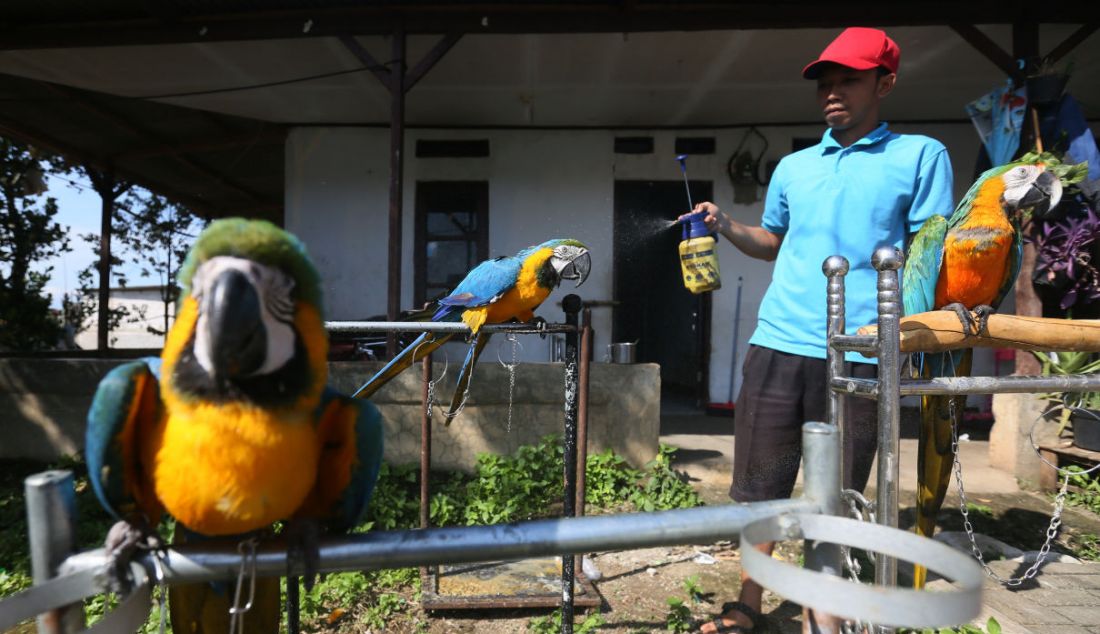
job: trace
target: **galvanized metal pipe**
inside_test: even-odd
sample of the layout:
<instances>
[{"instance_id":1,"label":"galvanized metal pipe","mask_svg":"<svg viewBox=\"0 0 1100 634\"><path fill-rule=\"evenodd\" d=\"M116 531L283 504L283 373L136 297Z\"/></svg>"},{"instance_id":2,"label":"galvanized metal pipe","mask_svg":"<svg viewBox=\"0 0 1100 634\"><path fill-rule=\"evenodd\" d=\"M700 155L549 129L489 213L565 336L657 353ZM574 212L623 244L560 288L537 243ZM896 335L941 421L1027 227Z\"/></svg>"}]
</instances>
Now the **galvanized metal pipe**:
<instances>
[{"instance_id":1,"label":"galvanized metal pipe","mask_svg":"<svg viewBox=\"0 0 1100 634\"><path fill-rule=\"evenodd\" d=\"M470 334L470 329L466 324L454 322L380 321L326 321L324 325L327 331L331 333L405 332L425 332ZM521 323L511 323L507 324L485 324L480 329L480 333L542 334L576 332L578 327L565 324L547 323L541 326Z\"/></svg>"},{"instance_id":2,"label":"galvanized metal pipe","mask_svg":"<svg viewBox=\"0 0 1100 634\"><path fill-rule=\"evenodd\" d=\"M1100 374L1095 375L976 377L942 377L927 379L902 379L899 383L899 392L901 396L918 395L959 395L1009 393L1072 392L1100 391ZM876 380L839 376L830 379L830 388L834 391L864 398L877 398L880 391Z\"/></svg>"},{"instance_id":3,"label":"galvanized metal pipe","mask_svg":"<svg viewBox=\"0 0 1100 634\"><path fill-rule=\"evenodd\" d=\"M900 319L902 311L898 272L904 261L900 251L893 247L883 247L876 250L872 257L872 265L878 272L877 290L878 310L878 344L879 352L878 375L878 461L876 515L878 523L894 528L898 527L900 428ZM897 586L897 560L880 552L876 557L876 583L885 586Z\"/></svg>"},{"instance_id":4,"label":"galvanized metal pipe","mask_svg":"<svg viewBox=\"0 0 1100 634\"><path fill-rule=\"evenodd\" d=\"M547 519L486 526L454 527L372 532L325 539L320 543L318 573L341 572L509 560L590 552L707 543L737 538L745 524L780 513L821 513L818 503L802 498L736 505L711 506L658 512ZM178 545L168 551L165 569L166 583L173 584L234 579L242 561L235 542L211 542ZM256 569L259 576L277 576L287 574L286 546L274 541L262 543L257 550ZM74 572L105 564L103 549L80 553L68 558L61 569ZM147 570L154 570L148 555L139 560ZM294 568L289 572L300 575L304 570Z\"/></svg>"},{"instance_id":5,"label":"galvanized metal pipe","mask_svg":"<svg viewBox=\"0 0 1100 634\"><path fill-rule=\"evenodd\" d=\"M24 483L32 573L35 584L42 584L57 576L61 565L75 550L76 538L74 478L70 470L51 470L27 477ZM83 604L77 603L52 610L37 617L38 631L44 634L66 634L84 629Z\"/></svg>"},{"instance_id":6,"label":"galvanized metal pipe","mask_svg":"<svg viewBox=\"0 0 1100 634\"><path fill-rule=\"evenodd\" d=\"M875 336L871 335L848 335L840 333L830 338L830 350L836 350L842 352L850 351L873 356L877 356L878 351L877 340ZM843 286L840 291L843 292Z\"/></svg>"},{"instance_id":7,"label":"galvanized metal pipe","mask_svg":"<svg viewBox=\"0 0 1100 634\"><path fill-rule=\"evenodd\" d=\"M843 512L841 495L842 483L841 465L843 453L839 428L835 425L817 422L808 422L803 427L803 440L804 496L818 504L823 514L840 516ZM814 540L806 540L804 544L805 568L837 577L843 574L841 549L837 544ZM818 613L815 617L819 622L821 634L832 634L836 631L832 620Z\"/></svg>"},{"instance_id":8,"label":"galvanized metal pipe","mask_svg":"<svg viewBox=\"0 0 1100 634\"><path fill-rule=\"evenodd\" d=\"M844 334L845 328L845 288L844 279L849 270L849 262L843 256L835 255L824 260L822 269L827 278L827 341L831 344L835 338ZM826 421L836 427L841 448L844 446L843 440L847 425L843 398L839 393L829 390L826 401ZM827 380L844 374L844 353L839 349L830 344L827 348ZM845 459L842 451L837 468L842 477Z\"/></svg>"}]
</instances>

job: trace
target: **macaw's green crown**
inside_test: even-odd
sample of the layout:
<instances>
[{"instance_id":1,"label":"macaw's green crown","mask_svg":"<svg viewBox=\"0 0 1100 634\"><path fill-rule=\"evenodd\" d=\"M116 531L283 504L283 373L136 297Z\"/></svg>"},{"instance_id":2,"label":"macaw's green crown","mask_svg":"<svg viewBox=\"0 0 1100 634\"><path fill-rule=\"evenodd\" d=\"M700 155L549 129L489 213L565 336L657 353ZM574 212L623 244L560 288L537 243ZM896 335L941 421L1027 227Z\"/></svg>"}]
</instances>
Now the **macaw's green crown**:
<instances>
[{"instance_id":1,"label":"macaw's green crown","mask_svg":"<svg viewBox=\"0 0 1100 634\"><path fill-rule=\"evenodd\" d=\"M523 258L541 249L548 248L552 249L564 245L573 246L587 250L587 246L578 240L574 239L562 239L551 239L537 245L530 246L517 253L517 257Z\"/></svg>"},{"instance_id":2,"label":"macaw's green crown","mask_svg":"<svg viewBox=\"0 0 1100 634\"><path fill-rule=\"evenodd\" d=\"M179 279L184 297L190 294L192 277L201 263L218 256L229 256L243 258L280 269L294 279L295 283L292 295L296 300L307 302L320 310L322 300L319 276L306 251L304 244L295 236L266 221L237 218L215 220L197 238L180 270Z\"/></svg>"}]
</instances>

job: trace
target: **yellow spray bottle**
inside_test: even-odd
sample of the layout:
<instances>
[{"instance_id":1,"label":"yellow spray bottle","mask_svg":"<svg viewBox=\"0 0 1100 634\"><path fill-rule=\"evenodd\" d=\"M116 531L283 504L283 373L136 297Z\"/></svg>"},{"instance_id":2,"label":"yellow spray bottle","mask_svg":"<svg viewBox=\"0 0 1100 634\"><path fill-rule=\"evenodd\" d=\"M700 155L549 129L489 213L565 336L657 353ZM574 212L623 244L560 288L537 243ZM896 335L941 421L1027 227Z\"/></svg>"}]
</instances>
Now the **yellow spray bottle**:
<instances>
[{"instance_id":1,"label":"yellow spray bottle","mask_svg":"<svg viewBox=\"0 0 1100 634\"><path fill-rule=\"evenodd\" d=\"M682 222L683 226L682 240L678 245L684 285L693 295L715 290L721 287L719 263L715 249L716 239L708 232L704 222L706 212L699 212L688 215ZM694 209L690 189L686 174L686 155L679 155L676 157L683 175L689 209Z\"/></svg>"},{"instance_id":2,"label":"yellow spray bottle","mask_svg":"<svg viewBox=\"0 0 1100 634\"><path fill-rule=\"evenodd\" d=\"M683 220L683 238L679 245L679 254L685 288L694 294L717 290L721 287L719 262L715 248L717 240L708 232L703 219L707 212L696 212Z\"/></svg>"}]
</instances>

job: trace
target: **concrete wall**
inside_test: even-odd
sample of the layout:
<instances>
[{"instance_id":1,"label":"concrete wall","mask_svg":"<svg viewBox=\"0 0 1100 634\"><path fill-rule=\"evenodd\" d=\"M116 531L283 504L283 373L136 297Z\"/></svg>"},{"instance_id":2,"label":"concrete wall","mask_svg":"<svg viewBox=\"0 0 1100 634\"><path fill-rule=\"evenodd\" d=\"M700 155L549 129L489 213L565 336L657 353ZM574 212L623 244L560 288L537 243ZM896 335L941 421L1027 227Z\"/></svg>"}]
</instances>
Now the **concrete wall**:
<instances>
[{"instance_id":1,"label":"concrete wall","mask_svg":"<svg viewBox=\"0 0 1100 634\"><path fill-rule=\"evenodd\" d=\"M470 470L476 463L477 453L511 454L519 445L532 444L544 435L563 432L564 365L560 364L520 364L516 370L511 427L507 425L509 402L507 369L487 359L477 367L466 409L446 428L440 415L432 429L433 464L436 468ZM82 451L86 416L98 381L121 360L0 359L0 459L22 458L48 461ZM593 364L590 375L589 412L589 449L594 452L611 448L638 467L656 456L659 439L659 367L651 364L619 365ZM409 369L373 397L385 418L385 459L393 465L420 461L421 383L419 369ZM376 370L381 364L331 363L330 384L349 394ZM437 400L449 404L457 371L453 365L439 386ZM443 371L442 363L436 365L437 376Z\"/></svg>"},{"instance_id":2,"label":"concrete wall","mask_svg":"<svg viewBox=\"0 0 1100 634\"><path fill-rule=\"evenodd\" d=\"M402 306L412 305L415 189L417 180L489 180L490 256L508 254L552 236L578 237L592 248L593 272L580 292L586 300L612 299L613 181L635 179L678 180L681 176L673 156L676 136L714 136L716 154L691 156L687 173L692 180L712 180L715 201L738 221L757 226L762 215L764 188L759 189L760 202L736 205L725 165L745 135L745 128L678 130L407 130L405 157ZM386 240L388 205L388 130L350 127L304 127L291 130L287 144L286 225L307 242L322 274L329 319L350 320L386 312ZM734 370L734 395L740 384L740 368L763 294L771 278L772 264L750 259L725 243L720 250L723 287L714 293L710 350L710 401L726 402ZM898 132L926 134L946 143L954 166L956 200L962 196L972 180L979 142L972 125L968 124L901 124L892 127ZM489 139L491 157L452 159L415 159L417 139L470 139ZM820 138L822 125L759 127L769 144L763 162L775 161L790 152L794 138ZM653 136L655 152L645 155L614 154L615 136ZM609 310L595 310L596 351L610 343L611 317ZM521 359L542 361L550 358L546 342L525 339ZM733 360L733 316L738 278L743 280L737 360ZM539 312L550 321L562 318L555 302L573 289L558 289ZM992 352L980 349L975 356L975 373L993 374ZM763 145L751 138L745 147L757 153ZM670 219L684 210L669 209Z\"/></svg>"}]
</instances>

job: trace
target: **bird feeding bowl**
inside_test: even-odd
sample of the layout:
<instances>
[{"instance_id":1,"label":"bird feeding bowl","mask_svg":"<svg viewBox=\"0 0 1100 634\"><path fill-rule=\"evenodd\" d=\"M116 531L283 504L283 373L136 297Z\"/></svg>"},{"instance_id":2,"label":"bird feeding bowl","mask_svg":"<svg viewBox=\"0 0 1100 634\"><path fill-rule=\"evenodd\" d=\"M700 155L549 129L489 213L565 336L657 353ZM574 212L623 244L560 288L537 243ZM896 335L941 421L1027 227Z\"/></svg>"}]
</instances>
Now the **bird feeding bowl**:
<instances>
[{"instance_id":1,"label":"bird feeding bowl","mask_svg":"<svg viewBox=\"0 0 1100 634\"><path fill-rule=\"evenodd\" d=\"M624 342L607 344L607 361L611 363L628 364L636 362L636 357L637 341L633 342Z\"/></svg>"}]
</instances>

